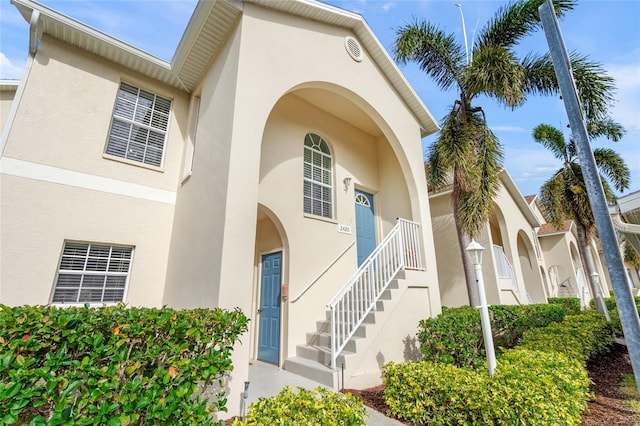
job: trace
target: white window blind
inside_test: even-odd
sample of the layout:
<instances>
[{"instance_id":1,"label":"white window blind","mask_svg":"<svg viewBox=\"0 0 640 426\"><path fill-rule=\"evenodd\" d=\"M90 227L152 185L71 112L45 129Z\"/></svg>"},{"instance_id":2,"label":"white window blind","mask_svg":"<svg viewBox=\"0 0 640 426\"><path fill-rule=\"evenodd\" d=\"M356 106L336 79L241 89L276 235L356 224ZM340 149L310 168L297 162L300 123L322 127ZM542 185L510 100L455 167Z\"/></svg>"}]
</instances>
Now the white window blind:
<instances>
[{"instance_id":1,"label":"white window blind","mask_svg":"<svg viewBox=\"0 0 640 426\"><path fill-rule=\"evenodd\" d=\"M304 212L328 218L333 218L332 187L333 178L332 175L332 159L328 144L323 138L316 134L312 133L308 133L305 137L304 142L304 185L303 189L304 205Z\"/></svg>"},{"instance_id":2,"label":"white window blind","mask_svg":"<svg viewBox=\"0 0 640 426\"><path fill-rule=\"evenodd\" d=\"M123 301L125 291L128 281L133 249L132 247L116 246L75 242L65 242L52 298L52 303L106 303Z\"/></svg>"},{"instance_id":3,"label":"white window blind","mask_svg":"<svg viewBox=\"0 0 640 426\"><path fill-rule=\"evenodd\" d=\"M170 100L156 95L123 82L119 88L105 153L112 155L154 166L160 167L162 164L171 104Z\"/></svg>"}]
</instances>

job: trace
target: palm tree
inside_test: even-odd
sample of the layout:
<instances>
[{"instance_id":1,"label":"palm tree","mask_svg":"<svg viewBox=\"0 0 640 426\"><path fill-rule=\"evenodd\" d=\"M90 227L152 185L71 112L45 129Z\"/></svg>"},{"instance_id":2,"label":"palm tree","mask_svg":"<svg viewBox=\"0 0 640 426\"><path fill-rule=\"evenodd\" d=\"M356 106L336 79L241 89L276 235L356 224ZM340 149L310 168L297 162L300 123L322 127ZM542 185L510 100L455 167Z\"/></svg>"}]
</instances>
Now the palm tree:
<instances>
[{"instance_id":1,"label":"palm tree","mask_svg":"<svg viewBox=\"0 0 640 426\"><path fill-rule=\"evenodd\" d=\"M575 142L570 139L567 143L562 132L550 125L542 124L533 129L533 139L544 146L558 159L562 161L562 166L541 188L541 203L550 222L558 226L566 219L572 219L577 226L578 247L584 269L587 273L588 282L598 310L606 313L606 309L593 274L596 273L589 244L596 232L596 224L589 200L582 171L578 162ZM623 159L612 149L598 148L592 151L598 167L605 195L609 201L614 201L615 197L609 183L613 184L616 190L621 191L629 187L630 171ZM624 132L618 124L610 122L587 126L593 132L590 136L603 135L614 141L618 141Z\"/></svg>"},{"instance_id":2,"label":"palm tree","mask_svg":"<svg viewBox=\"0 0 640 426\"><path fill-rule=\"evenodd\" d=\"M470 305L477 306L479 302L473 267L465 249L487 222L499 183L499 173L502 169L503 152L496 135L488 128L483 109L474 103L481 94L507 107L515 108L523 104L528 96L534 94L551 95L559 92L554 69L549 54L529 54L520 59L514 50L522 38L541 28L537 7L545 0L517 0L501 8L482 29L473 43L469 54L452 34L447 34L436 25L426 21L416 21L397 29L394 52L399 63L413 61L444 90L457 90L458 96L441 122L441 130L436 141L429 147L426 169L430 188L437 189L452 183L452 197L453 211L465 274ZM599 65L591 63L584 57L572 53L571 58L577 86L582 98L585 112L589 118L605 120L608 105L612 100L613 80L605 74ZM575 0L553 0L558 15L573 8Z\"/></svg>"}]
</instances>

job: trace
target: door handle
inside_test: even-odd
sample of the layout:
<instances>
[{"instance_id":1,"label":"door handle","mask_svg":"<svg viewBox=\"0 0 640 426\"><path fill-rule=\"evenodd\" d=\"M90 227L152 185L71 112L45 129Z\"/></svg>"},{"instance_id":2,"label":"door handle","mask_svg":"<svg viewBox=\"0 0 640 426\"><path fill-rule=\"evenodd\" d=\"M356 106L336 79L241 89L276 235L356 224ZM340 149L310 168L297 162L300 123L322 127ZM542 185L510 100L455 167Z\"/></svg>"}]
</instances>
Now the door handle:
<instances>
[{"instance_id":1,"label":"door handle","mask_svg":"<svg viewBox=\"0 0 640 426\"><path fill-rule=\"evenodd\" d=\"M260 314L262 310L262 309L259 308L257 311L258 314Z\"/></svg>"}]
</instances>

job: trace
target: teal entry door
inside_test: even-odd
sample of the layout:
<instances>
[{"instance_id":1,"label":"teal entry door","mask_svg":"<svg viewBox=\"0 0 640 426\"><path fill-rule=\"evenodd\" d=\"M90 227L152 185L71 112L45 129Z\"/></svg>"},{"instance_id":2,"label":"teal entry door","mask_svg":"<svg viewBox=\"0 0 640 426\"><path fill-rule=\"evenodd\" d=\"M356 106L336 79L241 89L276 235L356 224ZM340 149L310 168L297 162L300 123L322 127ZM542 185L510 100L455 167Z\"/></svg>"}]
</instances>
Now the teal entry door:
<instances>
[{"instance_id":1,"label":"teal entry door","mask_svg":"<svg viewBox=\"0 0 640 426\"><path fill-rule=\"evenodd\" d=\"M359 267L376 248L375 221L373 205L373 195L367 193L359 190L355 190L355 203L356 225L356 240L358 265Z\"/></svg>"},{"instance_id":2,"label":"teal entry door","mask_svg":"<svg viewBox=\"0 0 640 426\"><path fill-rule=\"evenodd\" d=\"M259 319L258 359L264 361L276 364L279 364L280 332L281 288L282 252L277 252L262 256Z\"/></svg>"}]
</instances>

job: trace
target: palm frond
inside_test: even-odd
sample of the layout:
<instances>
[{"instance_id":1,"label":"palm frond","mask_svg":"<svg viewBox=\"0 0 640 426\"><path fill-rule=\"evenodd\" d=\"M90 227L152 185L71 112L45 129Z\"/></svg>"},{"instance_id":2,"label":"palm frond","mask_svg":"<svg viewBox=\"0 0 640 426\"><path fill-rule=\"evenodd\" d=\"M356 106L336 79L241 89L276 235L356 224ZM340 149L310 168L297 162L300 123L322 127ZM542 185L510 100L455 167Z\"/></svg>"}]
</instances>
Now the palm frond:
<instances>
[{"instance_id":1,"label":"palm frond","mask_svg":"<svg viewBox=\"0 0 640 426\"><path fill-rule=\"evenodd\" d=\"M397 29L394 45L394 54L399 63L404 63L411 61L416 62L425 73L432 77L441 89L448 90L456 84L459 71L465 64L465 54L463 49L455 40L453 34L446 34L436 26L426 21L417 21Z\"/></svg>"},{"instance_id":2,"label":"palm frond","mask_svg":"<svg viewBox=\"0 0 640 426\"><path fill-rule=\"evenodd\" d=\"M484 118L477 114L471 118L468 126L474 128L473 132L474 136L472 157L473 161L472 167L467 174L473 181L473 185L466 189L461 191L459 197L458 220L471 237L477 237L482 228L488 220L493 206L493 200L497 193L500 184L499 175L502 170L503 150L497 138L487 126Z\"/></svg>"},{"instance_id":3,"label":"palm frond","mask_svg":"<svg viewBox=\"0 0 640 426\"><path fill-rule=\"evenodd\" d=\"M619 192L621 192L628 188L630 183L630 170L620 155L611 149L603 148L598 148L593 151L593 153L596 163L601 172L614 186Z\"/></svg>"},{"instance_id":4,"label":"palm frond","mask_svg":"<svg viewBox=\"0 0 640 426\"><path fill-rule=\"evenodd\" d=\"M538 8L545 0L519 0L510 3L498 9L489 22L483 27L478 36L478 51L488 46L500 46L508 48L518 44L521 39L526 36L537 30L541 27ZM573 9L576 2L568 0L553 0L557 16L562 16L565 11ZM474 61L476 55L474 50Z\"/></svg>"},{"instance_id":5,"label":"palm frond","mask_svg":"<svg viewBox=\"0 0 640 426\"><path fill-rule=\"evenodd\" d=\"M549 96L559 93L557 79L551 58L549 54L544 54L530 53L522 59L521 64L525 71L524 84L524 91L529 94Z\"/></svg>"},{"instance_id":6,"label":"palm frond","mask_svg":"<svg viewBox=\"0 0 640 426\"><path fill-rule=\"evenodd\" d=\"M587 123L587 130L591 138L597 138L603 136L612 141L618 142L627 131L618 123L614 121L610 118L607 118L603 120L592 120Z\"/></svg>"},{"instance_id":7,"label":"palm frond","mask_svg":"<svg viewBox=\"0 0 640 426\"><path fill-rule=\"evenodd\" d=\"M435 190L442 188L450 183L450 179L449 179L451 167L439 154L439 150L438 141L433 142L428 149L428 158L425 164L425 171L429 188Z\"/></svg>"},{"instance_id":8,"label":"palm frond","mask_svg":"<svg viewBox=\"0 0 640 426\"><path fill-rule=\"evenodd\" d=\"M441 122L441 130L434 144L437 154L431 152L428 159L431 163L432 156L445 166L452 172L455 183L466 190L473 190L475 183L473 176L473 142L474 138L473 129L468 123L460 118L459 108L455 104Z\"/></svg>"},{"instance_id":9,"label":"palm frond","mask_svg":"<svg viewBox=\"0 0 640 426\"><path fill-rule=\"evenodd\" d=\"M489 46L478 50L471 64L464 71L463 86L469 98L482 93L509 107L517 107L525 102L524 89L524 70L515 54L508 49L500 46Z\"/></svg>"},{"instance_id":10,"label":"palm frond","mask_svg":"<svg viewBox=\"0 0 640 426\"><path fill-rule=\"evenodd\" d=\"M571 66L581 102L586 116L589 120L602 121L608 119L609 109L614 100L615 86L615 82L613 78L608 76L601 64L589 61L587 57L572 52L570 55Z\"/></svg>"},{"instance_id":11,"label":"palm frond","mask_svg":"<svg viewBox=\"0 0 640 426\"><path fill-rule=\"evenodd\" d=\"M567 145L563 133L551 125L541 124L534 128L533 133L533 137L536 142L541 144L550 151L554 156L556 158L564 162L568 160L567 155Z\"/></svg>"},{"instance_id":12,"label":"palm frond","mask_svg":"<svg viewBox=\"0 0 640 426\"><path fill-rule=\"evenodd\" d=\"M598 63L590 62L587 57L571 52L570 57L570 62L579 97L586 117L590 121L606 121L608 117L608 111L614 99L615 86L614 81ZM525 70L525 80L524 89L527 94L551 95L559 93L559 89L554 67L549 53L543 55L529 54L523 59L522 64Z\"/></svg>"},{"instance_id":13,"label":"palm frond","mask_svg":"<svg viewBox=\"0 0 640 426\"><path fill-rule=\"evenodd\" d=\"M548 180L541 186L540 193L540 202L543 208L546 217L550 223L554 224L557 228L561 228L566 215L563 206L562 200L564 193L564 188L563 169L560 169Z\"/></svg>"}]
</instances>

